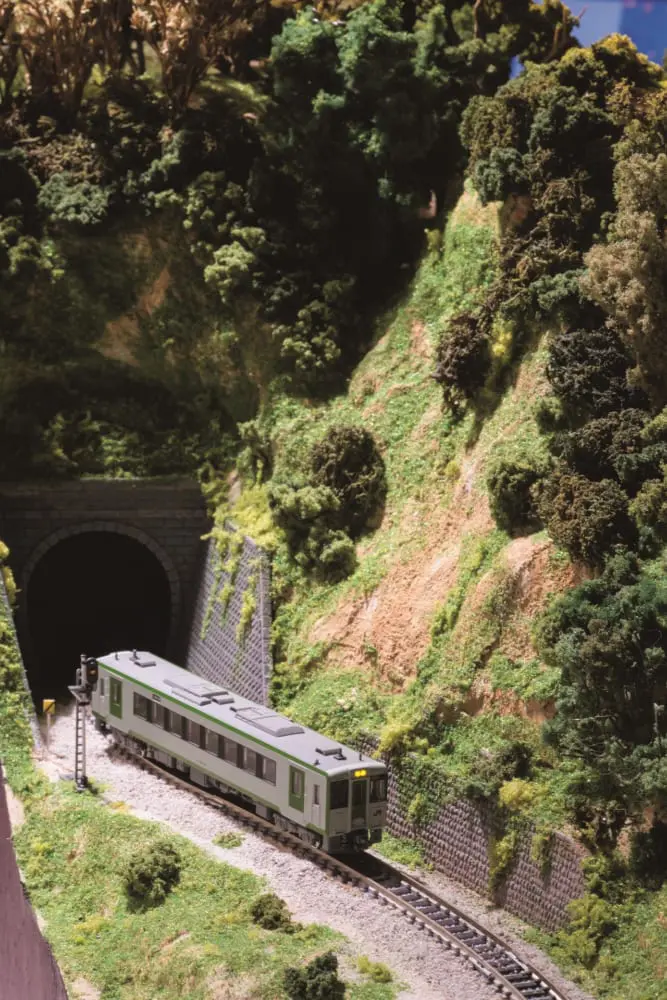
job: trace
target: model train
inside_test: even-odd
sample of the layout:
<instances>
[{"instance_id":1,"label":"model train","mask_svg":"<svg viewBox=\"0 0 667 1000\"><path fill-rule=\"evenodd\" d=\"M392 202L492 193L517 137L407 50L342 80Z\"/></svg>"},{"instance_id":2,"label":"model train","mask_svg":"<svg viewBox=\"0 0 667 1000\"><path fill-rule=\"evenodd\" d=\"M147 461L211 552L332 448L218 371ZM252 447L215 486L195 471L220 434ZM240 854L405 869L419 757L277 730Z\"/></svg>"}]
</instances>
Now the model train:
<instances>
[{"instance_id":1,"label":"model train","mask_svg":"<svg viewBox=\"0 0 667 1000\"><path fill-rule=\"evenodd\" d=\"M92 712L98 727L109 732L122 746L179 772L198 785L241 800L263 818L332 854L362 850L381 839L387 808L387 766L296 723L265 706L252 702L148 652L121 651L97 658L82 658L83 682L89 689Z\"/></svg>"}]
</instances>

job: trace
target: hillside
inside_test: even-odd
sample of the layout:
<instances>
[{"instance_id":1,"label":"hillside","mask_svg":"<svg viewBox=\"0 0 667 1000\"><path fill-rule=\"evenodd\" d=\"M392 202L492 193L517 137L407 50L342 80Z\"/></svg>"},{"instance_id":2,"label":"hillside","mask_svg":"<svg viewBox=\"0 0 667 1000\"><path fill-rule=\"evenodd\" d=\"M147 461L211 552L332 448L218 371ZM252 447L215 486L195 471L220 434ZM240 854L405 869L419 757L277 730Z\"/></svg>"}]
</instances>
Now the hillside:
<instances>
[{"instance_id":1,"label":"hillside","mask_svg":"<svg viewBox=\"0 0 667 1000\"><path fill-rule=\"evenodd\" d=\"M533 830L535 857L546 871L553 831L565 830L589 850L586 895L572 906L572 924L546 944L602 998L663 1000L667 981L665 948L667 599L664 577L667 530L667 243L667 78L622 35L581 48L571 36L577 21L563 3L353 0L216 4L146 0L103 5L0 0L0 477L7 480L196 476L207 499L228 578L208 606L227 605L235 556L223 525L228 517L271 554L274 670L270 698L285 712L347 742L372 739L407 779L406 813L419 828L445 803L463 799L498 808L506 834L494 845L493 886L508 872L522 830ZM13 635L3 618L0 652L0 749L39 826L44 790L30 769Z\"/></svg>"}]
</instances>

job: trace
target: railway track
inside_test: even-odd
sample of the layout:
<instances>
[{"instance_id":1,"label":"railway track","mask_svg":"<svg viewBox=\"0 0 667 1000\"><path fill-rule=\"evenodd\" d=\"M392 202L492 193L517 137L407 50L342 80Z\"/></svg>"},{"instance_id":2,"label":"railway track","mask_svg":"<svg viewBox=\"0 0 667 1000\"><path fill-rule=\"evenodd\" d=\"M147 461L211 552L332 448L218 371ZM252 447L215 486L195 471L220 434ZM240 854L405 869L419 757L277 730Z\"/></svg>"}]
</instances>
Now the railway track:
<instances>
[{"instance_id":1,"label":"railway track","mask_svg":"<svg viewBox=\"0 0 667 1000\"><path fill-rule=\"evenodd\" d=\"M216 808L277 844L311 861L330 874L345 883L354 885L384 905L392 907L448 950L465 960L504 996L513 1000L569 1000L564 994L551 984L535 969L512 952L501 939L450 903L440 898L418 880L400 871L376 855L368 853L342 858L334 857L282 830L231 800L199 787L183 777L114 743L112 750L114 755L128 759L173 785L193 793Z\"/></svg>"}]
</instances>

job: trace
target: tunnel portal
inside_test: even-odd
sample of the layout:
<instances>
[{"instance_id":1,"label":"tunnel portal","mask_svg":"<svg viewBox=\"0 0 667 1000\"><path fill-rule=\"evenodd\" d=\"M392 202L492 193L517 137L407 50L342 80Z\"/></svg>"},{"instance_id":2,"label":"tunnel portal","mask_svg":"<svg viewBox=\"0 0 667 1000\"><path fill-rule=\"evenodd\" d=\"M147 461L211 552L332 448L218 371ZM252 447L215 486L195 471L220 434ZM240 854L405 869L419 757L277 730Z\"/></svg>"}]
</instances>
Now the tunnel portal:
<instances>
[{"instance_id":1,"label":"tunnel portal","mask_svg":"<svg viewBox=\"0 0 667 1000\"><path fill-rule=\"evenodd\" d=\"M43 697L66 698L68 685L73 683L80 654L101 655L119 649L147 649L159 655L167 655L171 621L172 598L168 576L155 554L135 538L117 532L85 531L60 540L45 552L34 567L21 600L25 602L32 653L28 665L29 680L34 701L39 707Z\"/></svg>"}]
</instances>

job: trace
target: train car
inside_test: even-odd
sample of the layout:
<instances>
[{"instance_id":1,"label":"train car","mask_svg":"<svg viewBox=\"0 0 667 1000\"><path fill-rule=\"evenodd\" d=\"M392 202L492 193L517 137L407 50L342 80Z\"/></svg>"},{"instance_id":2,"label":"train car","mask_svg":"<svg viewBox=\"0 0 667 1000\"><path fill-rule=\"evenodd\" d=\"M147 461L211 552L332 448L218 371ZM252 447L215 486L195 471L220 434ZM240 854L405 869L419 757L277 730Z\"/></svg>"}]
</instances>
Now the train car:
<instances>
[{"instance_id":1,"label":"train car","mask_svg":"<svg viewBox=\"0 0 667 1000\"><path fill-rule=\"evenodd\" d=\"M253 807L257 814L332 854L362 850L381 839L387 808L387 766L292 721L265 706L257 704L148 652L120 651L94 659L87 672L92 679L91 706L98 727L110 731L116 742L169 768L177 770L202 787L238 797Z\"/></svg>"}]
</instances>

